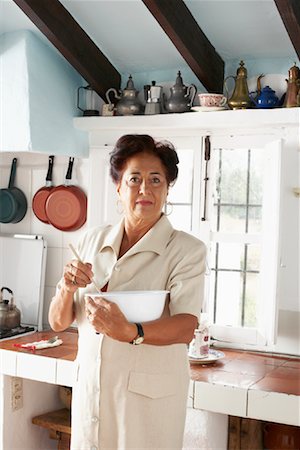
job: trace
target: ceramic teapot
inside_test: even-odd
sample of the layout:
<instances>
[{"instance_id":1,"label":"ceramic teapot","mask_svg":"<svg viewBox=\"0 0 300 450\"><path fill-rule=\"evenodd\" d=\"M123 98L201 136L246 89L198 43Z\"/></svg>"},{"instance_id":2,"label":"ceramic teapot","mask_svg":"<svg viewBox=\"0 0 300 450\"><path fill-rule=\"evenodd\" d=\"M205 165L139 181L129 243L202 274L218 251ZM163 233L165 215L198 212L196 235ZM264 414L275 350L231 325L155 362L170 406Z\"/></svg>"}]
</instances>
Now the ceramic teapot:
<instances>
[{"instance_id":1,"label":"ceramic teapot","mask_svg":"<svg viewBox=\"0 0 300 450\"><path fill-rule=\"evenodd\" d=\"M253 91L249 94L251 99L257 108L273 108L279 105L279 99L276 95L274 90L272 90L269 86L265 86L260 92L255 99L253 96Z\"/></svg>"},{"instance_id":2,"label":"ceramic teapot","mask_svg":"<svg viewBox=\"0 0 300 450\"><path fill-rule=\"evenodd\" d=\"M170 88L171 94L167 101L165 98L164 105L166 112L174 113L178 113L190 111L192 105L197 91L196 85L191 84L188 86L184 86L180 71L178 71L176 81L174 86Z\"/></svg>"},{"instance_id":3,"label":"ceramic teapot","mask_svg":"<svg viewBox=\"0 0 300 450\"><path fill-rule=\"evenodd\" d=\"M10 330L19 326L20 326L21 314L19 309L14 305L13 296L13 291L6 287L1 287L0 308L0 330ZM8 291L11 296L10 300L3 299L3 292L4 290Z\"/></svg>"},{"instance_id":4,"label":"ceramic teapot","mask_svg":"<svg viewBox=\"0 0 300 450\"><path fill-rule=\"evenodd\" d=\"M120 96L115 88L110 88L106 93L106 98L109 104L109 109L114 109L111 101L109 95L113 91L115 98L119 100L116 106L116 115L135 115L142 114L144 109L143 105L141 103L138 98L139 91L136 90L133 82L132 77L130 74L125 90L119 90Z\"/></svg>"}]
</instances>

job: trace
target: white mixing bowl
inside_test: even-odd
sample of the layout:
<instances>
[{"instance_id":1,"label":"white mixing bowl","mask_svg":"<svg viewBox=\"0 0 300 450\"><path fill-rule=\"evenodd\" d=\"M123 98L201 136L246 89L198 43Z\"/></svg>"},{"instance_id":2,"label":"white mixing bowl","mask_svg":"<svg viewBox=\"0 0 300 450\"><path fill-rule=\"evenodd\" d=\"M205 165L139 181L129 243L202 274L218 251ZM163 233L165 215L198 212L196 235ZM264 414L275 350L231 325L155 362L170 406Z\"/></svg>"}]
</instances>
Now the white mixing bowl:
<instances>
[{"instance_id":1,"label":"white mixing bowl","mask_svg":"<svg viewBox=\"0 0 300 450\"><path fill-rule=\"evenodd\" d=\"M149 290L147 291L115 291L99 293L87 294L84 296L94 298L101 297L109 301L116 303L129 322L146 322L160 318L164 308L166 298L169 291L161 290Z\"/></svg>"}]
</instances>

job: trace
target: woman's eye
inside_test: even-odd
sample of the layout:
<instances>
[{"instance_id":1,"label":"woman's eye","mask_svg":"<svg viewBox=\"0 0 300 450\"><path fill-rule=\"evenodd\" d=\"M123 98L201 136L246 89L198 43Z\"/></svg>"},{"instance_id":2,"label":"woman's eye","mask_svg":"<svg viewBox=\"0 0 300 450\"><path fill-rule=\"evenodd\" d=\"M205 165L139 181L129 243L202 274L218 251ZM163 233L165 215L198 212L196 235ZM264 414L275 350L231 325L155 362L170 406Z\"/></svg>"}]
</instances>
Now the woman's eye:
<instances>
[{"instance_id":1,"label":"woman's eye","mask_svg":"<svg viewBox=\"0 0 300 450\"><path fill-rule=\"evenodd\" d=\"M140 181L139 177L133 176L134 177L130 177L129 180L128 180L131 185L139 184L140 182Z\"/></svg>"},{"instance_id":2,"label":"woman's eye","mask_svg":"<svg viewBox=\"0 0 300 450\"><path fill-rule=\"evenodd\" d=\"M156 177L153 177L155 178L151 178L153 179L151 180L153 184L159 184L161 182L160 178Z\"/></svg>"}]
</instances>

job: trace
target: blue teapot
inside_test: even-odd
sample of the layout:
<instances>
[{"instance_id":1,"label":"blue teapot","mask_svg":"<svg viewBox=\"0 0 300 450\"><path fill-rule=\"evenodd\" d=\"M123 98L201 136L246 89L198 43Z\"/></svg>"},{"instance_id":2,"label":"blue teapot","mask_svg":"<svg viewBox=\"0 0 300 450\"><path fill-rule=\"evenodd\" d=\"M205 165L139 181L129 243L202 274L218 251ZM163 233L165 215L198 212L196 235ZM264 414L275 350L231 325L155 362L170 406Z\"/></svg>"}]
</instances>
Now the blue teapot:
<instances>
[{"instance_id":1,"label":"blue teapot","mask_svg":"<svg viewBox=\"0 0 300 450\"><path fill-rule=\"evenodd\" d=\"M258 94L256 98L253 97L254 91L249 94L251 99L257 108L273 108L277 106L279 106L279 100L277 96L275 95L275 91L273 90L268 86L266 86L260 91L258 91Z\"/></svg>"}]
</instances>

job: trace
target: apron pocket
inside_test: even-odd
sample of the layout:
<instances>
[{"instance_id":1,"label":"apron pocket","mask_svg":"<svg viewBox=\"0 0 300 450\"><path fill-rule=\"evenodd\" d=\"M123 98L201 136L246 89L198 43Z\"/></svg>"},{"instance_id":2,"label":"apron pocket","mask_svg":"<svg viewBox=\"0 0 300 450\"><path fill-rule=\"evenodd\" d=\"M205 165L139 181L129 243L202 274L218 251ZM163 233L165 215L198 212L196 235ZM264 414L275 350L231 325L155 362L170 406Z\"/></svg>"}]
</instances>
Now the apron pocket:
<instances>
[{"instance_id":1,"label":"apron pocket","mask_svg":"<svg viewBox=\"0 0 300 450\"><path fill-rule=\"evenodd\" d=\"M129 377L128 391L145 396L154 399L175 395L178 387L174 378L171 374L151 374L135 372L130 372Z\"/></svg>"}]
</instances>

